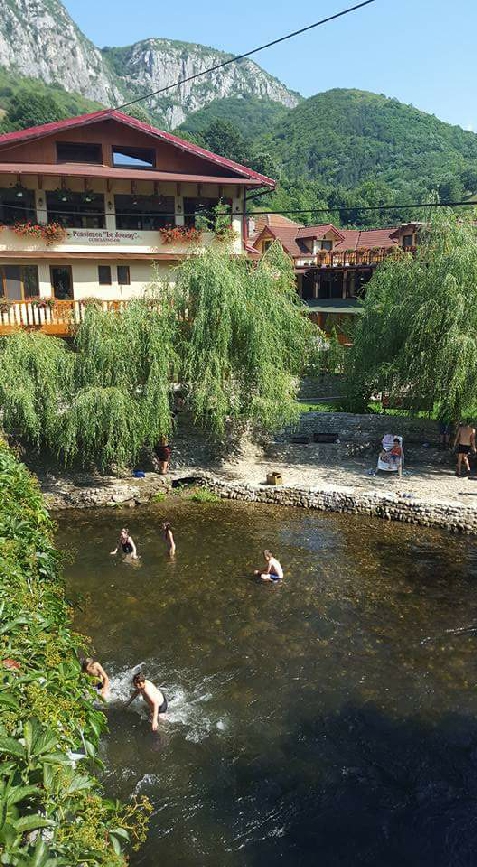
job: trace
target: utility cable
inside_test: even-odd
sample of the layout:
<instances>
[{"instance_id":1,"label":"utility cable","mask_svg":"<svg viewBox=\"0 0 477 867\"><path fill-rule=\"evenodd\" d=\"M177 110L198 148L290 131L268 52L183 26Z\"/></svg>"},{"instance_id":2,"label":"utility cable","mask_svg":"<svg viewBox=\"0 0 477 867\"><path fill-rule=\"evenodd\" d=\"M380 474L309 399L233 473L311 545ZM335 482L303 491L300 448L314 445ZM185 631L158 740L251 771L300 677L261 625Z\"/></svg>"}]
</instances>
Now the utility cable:
<instances>
[{"instance_id":1,"label":"utility cable","mask_svg":"<svg viewBox=\"0 0 477 867\"><path fill-rule=\"evenodd\" d=\"M254 217L264 215L303 215L323 213L350 212L364 211L368 212L392 210L411 210L432 208L477 207L477 202L462 201L458 202L438 202L406 204L377 205L373 206L359 205L343 205L294 210L286 209L282 210L238 211L220 214L219 216L242 217ZM204 211L188 211L179 213L174 211L141 211L140 207L134 211L123 211L119 213L115 211L105 211L69 210L53 206L49 208L45 207L38 209L42 211L47 210L49 214L59 216L73 216L106 217L110 216L135 217L139 214L174 218L179 217L195 217L198 213L206 216L212 212ZM35 205L30 206L7 202L2 203L0 199L0 208L26 212L31 214L35 212ZM2 223L0 218L0 228Z\"/></svg>"},{"instance_id":2,"label":"utility cable","mask_svg":"<svg viewBox=\"0 0 477 867\"><path fill-rule=\"evenodd\" d=\"M261 51L296 37L304 33L356 11L377 1L375 0L362 0L364 1L341 11L269 42L242 54L234 56L224 61L176 82L119 105L109 110L120 110L150 98L164 93L175 87L179 87L184 84L203 76L221 69L231 64L247 58Z\"/></svg>"}]
</instances>

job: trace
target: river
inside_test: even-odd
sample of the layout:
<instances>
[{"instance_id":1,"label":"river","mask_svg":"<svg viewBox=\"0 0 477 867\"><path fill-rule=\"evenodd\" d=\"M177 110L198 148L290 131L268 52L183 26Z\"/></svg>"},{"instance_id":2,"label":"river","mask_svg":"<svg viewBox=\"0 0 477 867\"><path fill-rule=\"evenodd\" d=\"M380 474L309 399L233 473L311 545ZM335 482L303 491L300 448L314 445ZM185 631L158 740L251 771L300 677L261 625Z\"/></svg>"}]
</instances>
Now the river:
<instances>
[{"instance_id":1,"label":"river","mask_svg":"<svg viewBox=\"0 0 477 867\"><path fill-rule=\"evenodd\" d=\"M118 798L147 793L154 807L148 841L130 860L133 867L271 867L349 867L362 864L378 867L475 865L477 837L477 700L475 659L477 646L477 553L474 539L358 517L237 503L199 504L179 500L135 510L65 512L58 515L58 545L72 553L66 566L68 595L76 604L76 629L92 636L96 655L112 677L112 702L107 709L110 731L102 743L105 791ZM125 710L120 702L130 694L130 678L138 666L167 693L171 709L158 734L152 733L140 701ZM251 574L266 547L280 557L286 574L281 586L261 585ZM109 554L123 525L128 525L142 559L135 566ZM160 529L165 517L174 525L177 557L169 561Z\"/></svg>"}]
</instances>

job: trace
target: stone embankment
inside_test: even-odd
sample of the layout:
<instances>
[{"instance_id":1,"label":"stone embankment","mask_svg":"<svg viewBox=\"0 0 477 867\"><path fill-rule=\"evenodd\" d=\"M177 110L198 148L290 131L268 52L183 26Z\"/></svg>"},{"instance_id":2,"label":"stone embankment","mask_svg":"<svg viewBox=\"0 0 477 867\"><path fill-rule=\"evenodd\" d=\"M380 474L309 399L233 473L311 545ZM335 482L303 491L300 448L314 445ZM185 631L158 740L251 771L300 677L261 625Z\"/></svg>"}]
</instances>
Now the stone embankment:
<instances>
[{"instance_id":1,"label":"stone embankment","mask_svg":"<svg viewBox=\"0 0 477 867\"><path fill-rule=\"evenodd\" d=\"M424 500L409 494L398 492L356 492L350 493L337 490L324 490L314 487L267 486L228 482L206 473L200 477L200 484L206 486L218 496L227 499L278 505L283 505L330 512L362 514L399 522L444 529L454 532L477 533L477 511L474 507L446 502Z\"/></svg>"},{"instance_id":2,"label":"stone embankment","mask_svg":"<svg viewBox=\"0 0 477 867\"><path fill-rule=\"evenodd\" d=\"M167 493L170 489L170 481L154 473L146 473L143 478L121 478L105 476L76 476L72 478L48 478L44 480L40 478L40 485L48 508L52 510L115 507L133 507L146 504L152 500L158 493Z\"/></svg>"}]
</instances>

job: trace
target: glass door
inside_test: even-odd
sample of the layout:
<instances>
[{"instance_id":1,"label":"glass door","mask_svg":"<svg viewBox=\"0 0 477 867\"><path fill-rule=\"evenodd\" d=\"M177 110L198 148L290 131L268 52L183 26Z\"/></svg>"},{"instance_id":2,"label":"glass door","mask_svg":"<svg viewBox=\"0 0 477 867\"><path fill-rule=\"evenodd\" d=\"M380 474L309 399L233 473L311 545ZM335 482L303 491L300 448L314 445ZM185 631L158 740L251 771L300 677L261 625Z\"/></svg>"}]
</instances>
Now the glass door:
<instances>
[{"instance_id":1,"label":"glass door","mask_svg":"<svg viewBox=\"0 0 477 867\"><path fill-rule=\"evenodd\" d=\"M68 300L73 299L73 283L71 266L50 266L50 274L52 290L54 298L58 300Z\"/></svg>"}]
</instances>

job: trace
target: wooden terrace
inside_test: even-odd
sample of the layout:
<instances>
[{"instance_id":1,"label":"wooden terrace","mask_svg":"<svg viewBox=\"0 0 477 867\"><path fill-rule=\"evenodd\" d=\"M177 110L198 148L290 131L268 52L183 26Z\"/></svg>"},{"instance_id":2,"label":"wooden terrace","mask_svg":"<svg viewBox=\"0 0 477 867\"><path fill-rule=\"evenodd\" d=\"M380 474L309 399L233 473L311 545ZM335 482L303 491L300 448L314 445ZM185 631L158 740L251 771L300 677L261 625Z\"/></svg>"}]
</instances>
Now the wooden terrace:
<instances>
[{"instance_id":1,"label":"wooden terrace","mask_svg":"<svg viewBox=\"0 0 477 867\"><path fill-rule=\"evenodd\" d=\"M105 311L116 311L122 308L127 302L121 301L108 301L36 299L14 302L0 299L0 335L6 335L18 330L23 329L66 338L83 320L88 305L95 303Z\"/></svg>"}]
</instances>

